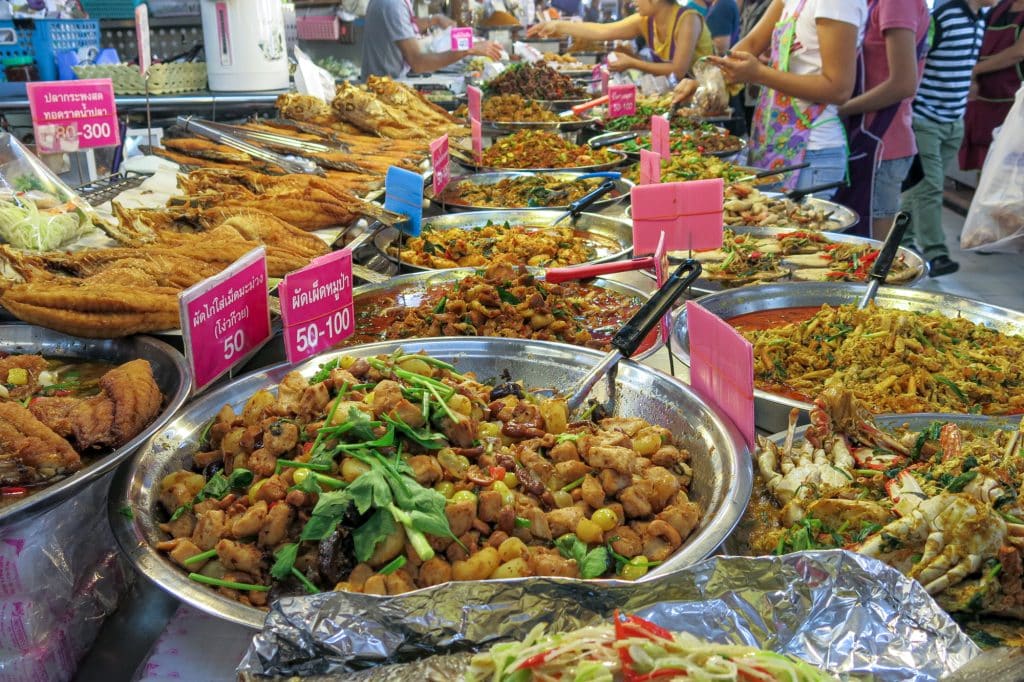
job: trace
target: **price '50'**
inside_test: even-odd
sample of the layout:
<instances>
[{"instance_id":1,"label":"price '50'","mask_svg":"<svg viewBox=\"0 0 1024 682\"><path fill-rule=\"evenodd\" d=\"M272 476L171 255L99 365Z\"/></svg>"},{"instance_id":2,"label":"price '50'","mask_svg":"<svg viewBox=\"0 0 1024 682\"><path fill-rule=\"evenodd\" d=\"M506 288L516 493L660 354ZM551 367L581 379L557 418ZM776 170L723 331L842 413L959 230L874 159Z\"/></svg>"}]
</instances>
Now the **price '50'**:
<instances>
[{"instance_id":1,"label":"price '50'","mask_svg":"<svg viewBox=\"0 0 1024 682\"><path fill-rule=\"evenodd\" d=\"M296 333L297 349L300 353L317 349L322 336L330 340L340 336L352 327L351 311L348 307L323 318L314 321L298 329Z\"/></svg>"},{"instance_id":2,"label":"price '50'","mask_svg":"<svg viewBox=\"0 0 1024 682\"><path fill-rule=\"evenodd\" d=\"M243 331L239 329L235 334L224 339L224 343L223 347L225 360L231 360L245 349L245 335Z\"/></svg>"}]
</instances>

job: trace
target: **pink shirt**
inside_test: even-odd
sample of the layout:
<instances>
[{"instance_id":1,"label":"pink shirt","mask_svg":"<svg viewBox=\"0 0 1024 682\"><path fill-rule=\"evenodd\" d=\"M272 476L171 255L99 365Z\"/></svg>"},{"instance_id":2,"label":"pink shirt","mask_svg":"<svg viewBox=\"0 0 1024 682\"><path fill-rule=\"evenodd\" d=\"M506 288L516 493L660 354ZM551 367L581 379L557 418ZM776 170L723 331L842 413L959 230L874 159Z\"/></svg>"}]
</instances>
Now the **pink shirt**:
<instances>
[{"instance_id":1,"label":"pink shirt","mask_svg":"<svg viewBox=\"0 0 1024 682\"><path fill-rule=\"evenodd\" d=\"M870 14L864 39L865 87L869 90L884 82L889 76L889 70L885 44L884 31L894 29L908 29L916 34L915 43L926 37L929 28L930 16L925 0L878 0ZM883 161L916 155L916 145L911 125L913 96L902 101L898 112L883 138ZM925 62L923 56L918 65L918 83L922 75ZM871 114L866 121L871 122Z\"/></svg>"}]
</instances>

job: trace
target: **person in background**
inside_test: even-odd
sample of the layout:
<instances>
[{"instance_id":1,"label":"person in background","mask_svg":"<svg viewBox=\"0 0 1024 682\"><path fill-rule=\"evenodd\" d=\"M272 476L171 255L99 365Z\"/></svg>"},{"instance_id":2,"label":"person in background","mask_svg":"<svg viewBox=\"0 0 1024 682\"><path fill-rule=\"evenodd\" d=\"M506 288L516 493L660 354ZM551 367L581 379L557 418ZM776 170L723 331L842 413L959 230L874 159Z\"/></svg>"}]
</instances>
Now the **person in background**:
<instances>
[{"instance_id":1,"label":"person in background","mask_svg":"<svg viewBox=\"0 0 1024 682\"><path fill-rule=\"evenodd\" d=\"M771 4L773 0L743 0L740 12L740 26L739 37L742 38L746 36L752 31ZM747 84L742 94L744 115L747 131L752 130L752 118L760 90L759 86ZM762 53L759 57L764 63L768 63L769 53Z\"/></svg>"},{"instance_id":2,"label":"person in background","mask_svg":"<svg viewBox=\"0 0 1024 682\"><path fill-rule=\"evenodd\" d=\"M862 129L872 138L867 151L874 158L879 138L881 149L880 162L852 165L851 186L857 193L867 187L873 187L873 192L865 206L870 206L872 227L871 234L875 239L885 239L891 227L892 220L899 208L901 185L910 168L917 150L912 129L912 104L924 65L930 21L929 10L924 0L868 0L869 17L863 45L863 91L839 108L839 115L844 118L864 116ZM851 153L857 146L857 135L851 135Z\"/></svg>"},{"instance_id":3,"label":"person in background","mask_svg":"<svg viewBox=\"0 0 1024 682\"><path fill-rule=\"evenodd\" d=\"M706 22L712 38L716 54L724 55L739 37L740 19L739 9L735 0L717 0L710 9L707 16Z\"/></svg>"},{"instance_id":4,"label":"person in background","mask_svg":"<svg viewBox=\"0 0 1024 682\"><path fill-rule=\"evenodd\" d=\"M370 0L366 13L364 35L362 47L362 77L364 81L372 75L396 78L405 76L411 71L415 73L431 72L449 65L468 55L485 56L495 60L500 59L502 51L498 44L490 41L474 41L473 47L467 51L449 51L438 53L423 52L419 39L421 28L435 27L446 28L454 26L456 22L442 15L434 15L424 22L415 18L410 0Z\"/></svg>"},{"instance_id":5,"label":"person in background","mask_svg":"<svg viewBox=\"0 0 1024 682\"><path fill-rule=\"evenodd\" d=\"M564 17L573 17L582 15L582 4L581 0L551 0L550 5L559 11L560 15Z\"/></svg>"},{"instance_id":6,"label":"person in background","mask_svg":"<svg viewBox=\"0 0 1024 682\"><path fill-rule=\"evenodd\" d=\"M1024 0L1003 0L989 14L978 61L973 70L974 83L968 97L965 118L965 137L958 156L962 170L974 170L982 167L992 140L992 130L1001 125L1013 104L1015 94L1024 79L1024 36L1021 31L1024 26Z\"/></svg>"},{"instance_id":7,"label":"person in background","mask_svg":"<svg viewBox=\"0 0 1024 682\"><path fill-rule=\"evenodd\" d=\"M787 174L784 184L787 189L809 187L842 180L845 176L847 158L845 133L837 112L854 91L856 58L867 19L867 0L773 0L753 30L736 44L727 57L708 58L720 68L728 82L762 85L754 116L748 156L751 165L768 168L810 163L808 168ZM697 87L693 81L687 79L678 85L673 99L678 102L690 99ZM770 49L770 64L763 64L758 56Z\"/></svg>"},{"instance_id":8,"label":"person in background","mask_svg":"<svg viewBox=\"0 0 1024 682\"><path fill-rule=\"evenodd\" d=\"M967 105L967 96L985 30L985 21L979 9L994 6L998 0L952 0L934 9L931 16L932 38L917 95L914 100L912 124L923 178L904 194L900 210L910 214L911 222L903 241L908 246L916 243L929 265L929 275L935 277L956 272L960 265L950 259L942 224L942 200L945 170L957 153L964 134L963 116Z\"/></svg>"},{"instance_id":9,"label":"person in background","mask_svg":"<svg viewBox=\"0 0 1024 682\"><path fill-rule=\"evenodd\" d=\"M610 53L608 60L609 70L616 72L635 69L657 76L674 76L680 79L686 75L695 60L711 54L713 50L713 43L705 22L709 7L715 0L691 0L684 6L679 6L672 0L636 0L636 13L622 20L606 24L585 22L551 21L538 24L528 30L527 37L555 37L570 36L577 39L596 41L631 40L642 37L653 53L653 62L619 52Z\"/></svg>"}]
</instances>

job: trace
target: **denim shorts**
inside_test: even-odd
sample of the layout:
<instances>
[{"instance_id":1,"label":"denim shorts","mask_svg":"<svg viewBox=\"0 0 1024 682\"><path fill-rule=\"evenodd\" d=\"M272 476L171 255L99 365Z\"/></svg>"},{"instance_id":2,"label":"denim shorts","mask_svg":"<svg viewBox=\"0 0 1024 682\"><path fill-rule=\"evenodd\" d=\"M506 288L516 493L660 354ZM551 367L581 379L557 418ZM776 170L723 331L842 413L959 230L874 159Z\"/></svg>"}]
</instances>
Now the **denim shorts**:
<instances>
[{"instance_id":1,"label":"denim shorts","mask_svg":"<svg viewBox=\"0 0 1024 682\"><path fill-rule=\"evenodd\" d=\"M845 180L847 169L847 152L845 147L832 147L828 148L808 150L805 154L804 161L811 165L801 170L796 187L800 189ZM821 199L830 199L835 193L837 189L831 189L814 194Z\"/></svg>"},{"instance_id":2,"label":"denim shorts","mask_svg":"<svg viewBox=\"0 0 1024 682\"><path fill-rule=\"evenodd\" d=\"M899 210L902 191L902 184L908 173L913 161L913 156L882 161L875 173L873 205L872 214L875 219L890 217L894 216Z\"/></svg>"}]
</instances>

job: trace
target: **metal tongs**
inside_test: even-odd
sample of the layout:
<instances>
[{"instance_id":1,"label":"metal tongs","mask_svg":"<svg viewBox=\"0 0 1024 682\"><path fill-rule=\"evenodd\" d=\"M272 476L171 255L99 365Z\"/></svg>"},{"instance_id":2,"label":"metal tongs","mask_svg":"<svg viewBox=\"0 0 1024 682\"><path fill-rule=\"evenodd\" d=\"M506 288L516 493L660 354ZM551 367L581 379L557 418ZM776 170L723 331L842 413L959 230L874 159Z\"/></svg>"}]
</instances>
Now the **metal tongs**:
<instances>
[{"instance_id":1,"label":"metal tongs","mask_svg":"<svg viewBox=\"0 0 1024 682\"><path fill-rule=\"evenodd\" d=\"M336 151L347 151L335 149L320 143L308 141L261 130L254 130L234 125L208 121L203 122L207 126L255 144L265 143L287 148L306 153L326 153Z\"/></svg>"},{"instance_id":2,"label":"metal tongs","mask_svg":"<svg viewBox=\"0 0 1024 682\"><path fill-rule=\"evenodd\" d=\"M243 152L253 157L278 166L288 173L325 175L324 171L311 161L304 159L278 154L251 143L219 128L216 124L208 121L195 119L191 116L179 116L176 121L184 130L189 131L218 143L226 145Z\"/></svg>"},{"instance_id":3,"label":"metal tongs","mask_svg":"<svg viewBox=\"0 0 1024 682\"><path fill-rule=\"evenodd\" d=\"M598 187L579 199L569 204L567 211L551 223L552 227L558 224L567 218L571 217L575 220L582 213L602 197L616 188L616 181L612 179L608 179Z\"/></svg>"},{"instance_id":4,"label":"metal tongs","mask_svg":"<svg viewBox=\"0 0 1024 682\"><path fill-rule=\"evenodd\" d=\"M808 161L803 163L782 167L775 169L767 169L761 170L753 174L739 178L734 182L746 182L752 180L784 174L805 168L811 164Z\"/></svg>"},{"instance_id":5,"label":"metal tongs","mask_svg":"<svg viewBox=\"0 0 1024 682\"><path fill-rule=\"evenodd\" d=\"M594 142L589 142L588 146L595 150L635 139L645 131L630 131L619 135L609 137L605 139Z\"/></svg>"},{"instance_id":6,"label":"metal tongs","mask_svg":"<svg viewBox=\"0 0 1024 682\"><path fill-rule=\"evenodd\" d=\"M841 187L846 184L845 180L839 180L814 186L795 189L784 194L785 197L794 201L799 201L806 197L817 193Z\"/></svg>"},{"instance_id":7,"label":"metal tongs","mask_svg":"<svg viewBox=\"0 0 1024 682\"><path fill-rule=\"evenodd\" d=\"M891 229L868 276L868 288L858 304L858 309L864 309L875 297L879 287L885 280L894 261L903 237L910 222L910 215L904 212L900 212L896 215Z\"/></svg>"},{"instance_id":8,"label":"metal tongs","mask_svg":"<svg viewBox=\"0 0 1024 682\"><path fill-rule=\"evenodd\" d=\"M593 388L621 359L631 357L639 347L645 337L657 324L689 286L700 276L702 269L701 264L695 260L687 260L681 264L666 282L616 334L611 341L613 349L607 354L574 386L566 401L570 416L581 407Z\"/></svg>"}]
</instances>

